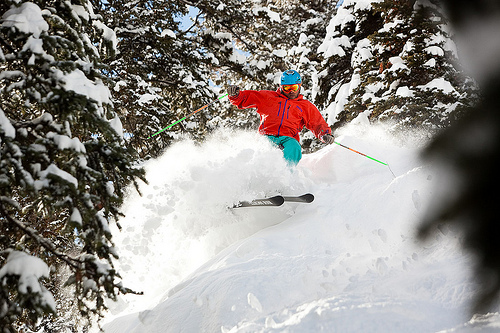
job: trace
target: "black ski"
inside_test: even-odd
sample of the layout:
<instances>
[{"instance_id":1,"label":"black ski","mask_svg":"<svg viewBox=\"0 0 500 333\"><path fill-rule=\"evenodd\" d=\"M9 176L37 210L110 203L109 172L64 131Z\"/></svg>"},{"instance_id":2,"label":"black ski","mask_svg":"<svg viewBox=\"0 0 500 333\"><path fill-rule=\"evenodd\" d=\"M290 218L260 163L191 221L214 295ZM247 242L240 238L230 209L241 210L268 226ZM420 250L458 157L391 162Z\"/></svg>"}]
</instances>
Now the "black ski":
<instances>
[{"instance_id":1,"label":"black ski","mask_svg":"<svg viewBox=\"0 0 500 333\"><path fill-rule=\"evenodd\" d=\"M250 201L242 201L235 205L233 208L249 207L253 207L274 206L280 206L284 203L285 199L280 195L272 197L261 199L257 199Z\"/></svg>"},{"instance_id":2,"label":"black ski","mask_svg":"<svg viewBox=\"0 0 500 333\"><path fill-rule=\"evenodd\" d=\"M268 198L261 199L257 199L250 201L241 201L232 208L251 207L281 206L285 202L310 203L314 200L314 195L309 193L304 195L296 196L282 196L280 195Z\"/></svg>"},{"instance_id":3,"label":"black ski","mask_svg":"<svg viewBox=\"0 0 500 333\"><path fill-rule=\"evenodd\" d=\"M285 202L293 202L306 203L310 203L314 201L314 195L310 193L308 193L303 195L297 196L283 196Z\"/></svg>"}]
</instances>

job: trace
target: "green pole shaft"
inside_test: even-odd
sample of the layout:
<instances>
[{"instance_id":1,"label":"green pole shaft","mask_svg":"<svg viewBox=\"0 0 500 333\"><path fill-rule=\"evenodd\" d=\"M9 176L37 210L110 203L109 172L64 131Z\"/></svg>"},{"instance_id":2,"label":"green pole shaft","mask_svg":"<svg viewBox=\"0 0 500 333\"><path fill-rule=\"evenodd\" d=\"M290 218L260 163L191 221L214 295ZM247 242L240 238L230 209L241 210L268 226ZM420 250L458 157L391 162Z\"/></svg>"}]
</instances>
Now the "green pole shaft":
<instances>
[{"instance_id":1,"label":"green pole shaft","mask_svg":"<svg viewBox=\"0 0 500 333\"><path fill-rule=\"evenodd\" d=\"M148 138L149 139L169 129L175 125L190 117L196 113L206 108L216 102L227 96L228 95L227 93L221 96L209 103L194 111L188 115L178 120L170 125L155 133Z\"/></svg>"},{"instance_id":2,"label":"green pole shaft","mask_svg":"<svg viewBox=\"0 0 500 333\"><path fill-rule=\"evenodd\" d=\"M334 143L342 147L359 154L368 158L372 160L382 164L388 166L388 164L380 161L374 158L362 153L358 151L348 147L344 145L334 141Z\"/></svg>"}]
</instances>

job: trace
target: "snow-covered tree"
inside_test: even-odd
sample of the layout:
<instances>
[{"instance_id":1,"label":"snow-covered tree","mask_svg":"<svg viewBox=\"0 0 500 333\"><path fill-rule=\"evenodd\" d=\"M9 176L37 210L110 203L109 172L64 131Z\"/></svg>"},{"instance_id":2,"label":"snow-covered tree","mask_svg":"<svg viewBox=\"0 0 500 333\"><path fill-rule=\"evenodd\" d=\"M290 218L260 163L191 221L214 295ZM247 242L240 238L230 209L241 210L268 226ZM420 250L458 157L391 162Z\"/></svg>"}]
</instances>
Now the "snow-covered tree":
<instances>
[{"instance_id":1,"label":"snow-covered tree","mask_svg":"<svg viewBox=\"0 0 500 333\"><path fill-rule=\"evenodd\" d=\"M329 123L337 127L353 120L362 112L371 120L387 120L393 122L397 128L418 126L433 130L448 126L451 121L459 116L462 110L475 100L473 81L464 76L458 64L456 48L450 34L447 22L438 6L431 1L379 1L345 1L331 21L328 30L328 35L320 49L325 57L325 68L319 84L323 93L319 98L320 103L328 107Z\"/></svg>"},{"instance_id":2,"label":"snow-covered tree","mask_svg":"<svg viewBox=\"0 0 500 333\"><path fill-rule=\"evenodd\" d=\"M103 65L103 59L114 55L116 48L116 36L94 12L91 2L86 0L60 1L43 0L31 2L13 1L1 2L0 51L0 256L1 263L0 322L4 332L13 331L16 320L21 318L25 324L36 325L43 316L56 310L56 305L44 282L53 272L52 268L61 263L72 272L66 284L74 287L78 310L84 316L101 313L104 308L104 297L115 298L119 292L131 292L120 283L112 261L117 255L113 247L109 225L121 215L119 209L127 184L143 175L142 169L135 167L135 155L124 148L121 122L113 106L107 75L111 70Z\"/></svg>"},{"instance_id":3,"label":"snow-covered tree","mask_svg":"<svg viewBox=\"0 0 500 333\"><path fill-rule=\"evenodd\" d=\"M139 151L142 157L157 156L173 140L178 138L180 133L191 132L195 138L204 136L204 126L190 126L186 123L181 123L171 130L153 138L149 137L171 123L206 103L216 97L217 89L210 85L210 66L213 60L203 47L203 38L200 32L200 19L195 17L192 26L186 27L181 24L181 18L187 15L189 7L187 1L137 1L120 0L116 1L101 1L99 9L107 26L115 31L118 44L118 56L109 61L111 77L117 81L114 87L116 94L115 107L121 112L128 142ZM206 114L199 114L190 121L202 122L206 120Z\"/></svg>"}]
</instances>

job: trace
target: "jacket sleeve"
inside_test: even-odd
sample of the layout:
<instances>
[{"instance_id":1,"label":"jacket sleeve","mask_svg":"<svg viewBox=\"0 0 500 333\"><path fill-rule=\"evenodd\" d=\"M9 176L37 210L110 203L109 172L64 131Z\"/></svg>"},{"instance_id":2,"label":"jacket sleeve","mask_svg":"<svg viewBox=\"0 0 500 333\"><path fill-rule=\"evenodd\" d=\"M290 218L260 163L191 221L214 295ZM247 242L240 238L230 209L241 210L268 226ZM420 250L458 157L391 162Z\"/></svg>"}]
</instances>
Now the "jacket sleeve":
<instances>
[{"instance_id":1,"label":"jacket sleeve","mask_svg":"<svg viewBox=\"0 0 500 333\"><path fill-rule=\"evenodd\" d=\"M258 105L262 102L263 98L262 94L258 91L252 90L243 90L245 91L240 91L238 95L235 97L229 96L229 101L240 109L253 108L258 107Z\"/></svg>"},{"instance_id":2,"label":"jacket sleeve","mask_svg":"<svg viewBox=\"0 0 500 333\"><path fill-rule=\"evenodd\" d=\"M328 125L319 111L315 106L311 103L308 109L306 122L305 127L312 131L316 138L321 139L322 136L326 134L331 134L331 129Z\"/></svg>"}]
</instances>

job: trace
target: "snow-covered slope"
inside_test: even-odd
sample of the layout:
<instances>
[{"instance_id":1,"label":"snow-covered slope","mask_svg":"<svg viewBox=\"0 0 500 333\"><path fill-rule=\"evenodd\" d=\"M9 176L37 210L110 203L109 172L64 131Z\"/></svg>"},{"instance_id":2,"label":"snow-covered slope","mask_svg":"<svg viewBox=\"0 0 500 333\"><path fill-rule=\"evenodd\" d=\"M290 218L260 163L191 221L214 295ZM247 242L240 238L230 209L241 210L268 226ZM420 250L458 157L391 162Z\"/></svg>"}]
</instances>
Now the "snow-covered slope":
<instances>
[{"instance_id":1,"label":"snow-covered slope","mask_svg":"<svg viewBox=\"0 0 500 333\"><path fill-rule=\"evenodd\" d=\"M174 145L159 159L146 165L150 184L142 187L143 197L132 192L125 206L126 218L122 221L123 231L114 233L121 260L117 265L123 276L125 285L144 292L144 296L127 296L110 306L114 311L106 318L105 333L140 332L436 332L496 331L500 329L498 313L469 321L468 305L475 288L470 278L471 259L459 249L460 236L451 230L443 229L425 244L416 240L416 230L429 205L440 178L437 172L417 158L424 143L415 139L398 140L385 134L383 129L358 123L343 130L337 141L390 164L396 179L387 167L336 145L326 147L316 153L305 156L296 170L289 170L281 158L281 153L257 134L241 132L220 132L199 146L187 140ZM238 200L277 194L315 193L316 199L312 204L286 204L281 208L247 208L232 210L226 208Z\"/></svg>"}]
</instances>

